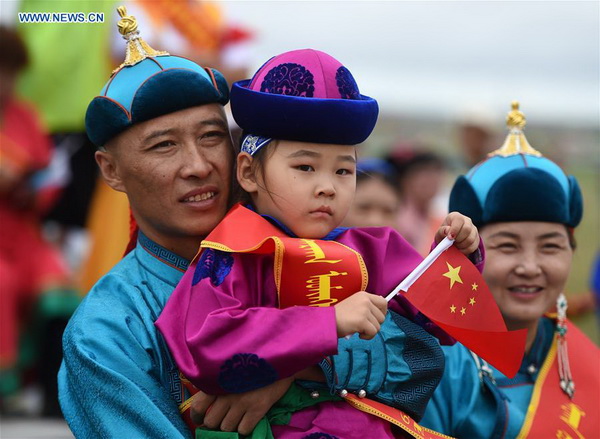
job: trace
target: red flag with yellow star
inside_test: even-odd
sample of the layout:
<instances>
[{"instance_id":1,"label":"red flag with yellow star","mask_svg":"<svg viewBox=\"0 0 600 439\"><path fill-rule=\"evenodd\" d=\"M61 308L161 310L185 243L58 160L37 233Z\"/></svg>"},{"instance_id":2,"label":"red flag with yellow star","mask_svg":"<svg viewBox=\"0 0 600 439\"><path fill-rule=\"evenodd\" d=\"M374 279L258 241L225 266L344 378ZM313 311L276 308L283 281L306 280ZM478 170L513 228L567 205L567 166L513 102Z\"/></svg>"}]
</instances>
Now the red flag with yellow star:
<instances>
[{"instance_id":1,"label":"red flag with yellow star","mask_svg":"<svg viewBox=\"0 0 600 439\"><path fill-rule=\"evenodd\" d=\"M453 245L446 249L433 262L406 290L405 297L418 309L458 341L509 377L514 377L523 359L527 330L508 331L500 311L482 276L472 262Z\"/></svg>"}]
</instances>

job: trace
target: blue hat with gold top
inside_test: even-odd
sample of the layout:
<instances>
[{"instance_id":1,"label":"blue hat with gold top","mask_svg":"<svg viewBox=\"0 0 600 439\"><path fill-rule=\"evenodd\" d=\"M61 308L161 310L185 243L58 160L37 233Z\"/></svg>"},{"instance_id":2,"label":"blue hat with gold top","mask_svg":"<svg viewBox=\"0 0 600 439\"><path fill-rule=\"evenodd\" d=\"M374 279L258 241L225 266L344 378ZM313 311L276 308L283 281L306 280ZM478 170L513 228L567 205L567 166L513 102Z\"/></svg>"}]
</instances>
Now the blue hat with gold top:
<instances>
[{"instance_id":1,"label":"blue hat with gold top","mask_svg":"<svg viewBox=\"0 0 600 439\"><path fill-rule=\"evenodd\" d=\"M526 123L524 115L519 110L519 102L512 102L512 110L507 117L508 135L502 147L488 155L486 159L475 166L465 175L459 177L455 183L450 196L449 207L450 211L457 211L471 218L477 227L493 222L535 221L560 223L572 227L577 226L581 220L583 212L583 202L580 188L575 178L564 173L560 167L530 146L522 131Z\"/></svg>"},{"instance_id":2,"label":"blue hat with gold top","mask_svg":"<svg viewBox=\"0 0 600 439\"><path fill-rule=\"evenodd\" d=\"M91 141L98 146L103 146L111 139L135 124L174 112L196 106L212 103L227 104L229 97L229 87L221 73L214 69L204 68L185 58L170 55L166 52L154 50L140 37L135 17L127 15L126 8L122 6L117 9L122 18L118 24L119 31L127 41L126 61L114 71L111 77L98 96L94 98L88 107L86 115L86 130Z\"/></svg>"}]
</instances>

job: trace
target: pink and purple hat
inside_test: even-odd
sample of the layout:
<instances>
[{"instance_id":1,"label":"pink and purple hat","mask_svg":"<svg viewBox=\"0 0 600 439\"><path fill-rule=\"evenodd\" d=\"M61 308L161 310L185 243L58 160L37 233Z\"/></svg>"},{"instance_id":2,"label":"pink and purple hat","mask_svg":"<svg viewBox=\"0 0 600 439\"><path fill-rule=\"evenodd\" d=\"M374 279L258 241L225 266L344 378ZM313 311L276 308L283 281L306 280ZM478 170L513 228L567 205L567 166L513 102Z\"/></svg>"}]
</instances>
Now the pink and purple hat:
<instances>
[{"instance_id":1,"label":"pink and purple hat","mask_svg":"<svg viewBox=\"0 0 600 439\"><path fill-rule=\"evenodd\" d=\"M253 134L252 145L263 146L268 139L281 139L307 142L355 145L364 141L371 133L376 123L378 114L378 105L375 99L360 94L357 84L349 70L338 61L326 53L311 49L292 51L273 57L260 68L251 80L240 81L233 84L230 98L233 115L237 123L245 132Z\"/></svg>"}]
</instances>

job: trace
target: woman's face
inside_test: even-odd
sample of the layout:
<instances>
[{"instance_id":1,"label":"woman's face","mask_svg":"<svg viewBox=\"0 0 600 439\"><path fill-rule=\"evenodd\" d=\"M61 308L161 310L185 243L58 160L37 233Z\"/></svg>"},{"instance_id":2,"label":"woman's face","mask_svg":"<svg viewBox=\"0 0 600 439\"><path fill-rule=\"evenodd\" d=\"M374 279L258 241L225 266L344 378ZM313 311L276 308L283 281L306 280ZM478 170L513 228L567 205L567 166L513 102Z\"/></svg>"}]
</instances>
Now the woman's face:
<instances>
[{"instance_id":1,"label":"woman's face","mask_svg":"<svg viewBox=\"0 0 600 439\"><path fill-rule=\"evenodd\" d=\"M486 225L480 231L485 244L487 256L483 275L503 315L509 329L530 327L555 304L558 295L562 292L570 270L573 253L565 226L561 224L540 222L506 222Z\"/></svg>"}]
</instances>

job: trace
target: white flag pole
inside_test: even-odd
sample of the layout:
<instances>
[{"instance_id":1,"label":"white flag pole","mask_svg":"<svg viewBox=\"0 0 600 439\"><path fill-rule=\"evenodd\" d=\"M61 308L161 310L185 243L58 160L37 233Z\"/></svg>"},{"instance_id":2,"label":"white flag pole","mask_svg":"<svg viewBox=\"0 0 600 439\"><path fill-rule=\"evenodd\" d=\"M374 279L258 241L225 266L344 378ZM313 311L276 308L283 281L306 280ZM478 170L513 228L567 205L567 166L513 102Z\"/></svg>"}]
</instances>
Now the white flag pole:
<instances>
[{"instance_id":1,"label":"white flag pole","mask_svg":"<svg viewBox=\"0 0 600 439\"><path fill-rule=\"evenodd\" d=\"M395 287L393 291L386 296L386 301L390 301L394 297L401 291L407 292L410 287L433 263L438 257L455 242L447 237L446 236L405 279Z\"/></svg>"}]
</instances>

